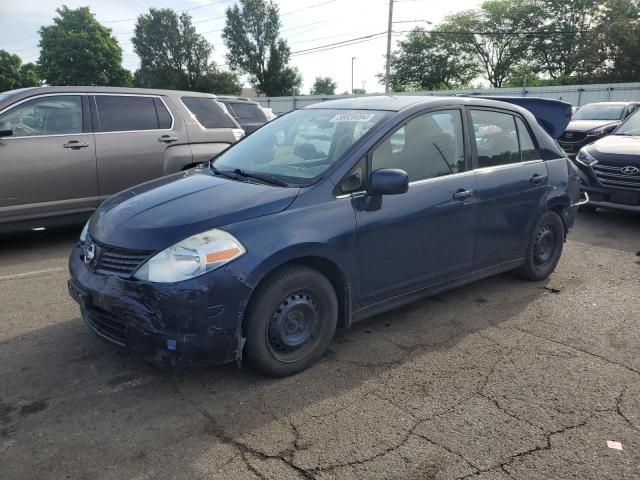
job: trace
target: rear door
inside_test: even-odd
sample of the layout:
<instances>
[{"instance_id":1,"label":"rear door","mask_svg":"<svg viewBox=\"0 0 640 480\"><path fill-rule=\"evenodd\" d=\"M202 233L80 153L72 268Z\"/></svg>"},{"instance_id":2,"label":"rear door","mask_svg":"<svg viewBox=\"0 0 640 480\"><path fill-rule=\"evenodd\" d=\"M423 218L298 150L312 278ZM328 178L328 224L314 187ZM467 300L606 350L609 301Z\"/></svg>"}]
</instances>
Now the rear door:
<instances>
[{"instance_id":1,"label":"rear door","mask_svg":"<svg viewBox=\"0 0 640 480\"><path fill-rule=\"evenodd\" d=\"M547 165L541 158L525 121L514 113L493 109L469 108L469 122L473 133L474 163L478 192L478 227L475 270L481 270L523 258L529 241L530 232L543 211L548 182Z\"/></svg>"},{"instance_id":2,"label":"rear door","mask_svg":"<svg viewBox=\"0 0 640 480\"><path fill-rule=\"evenodd\" d=\"M87 97L80 94L48 94L24 100L0 112L0 121L8 123L13 131L13 136L0 138L0 220L11 220L50 215L54 213L79 213L93 209L98 205L98 196L95 148Z\"/></svg>"},{"instance_id":3,"label":"rear door","mask_svg":"<svg viewBox=\"0 0 640 480\"><path fill-rule=\"evenodd\" d=\"M165 171L165 152L170 146L189 142L183 122L173 116L162 97L150 95L98 94L92 96L93 115L95 128L96 148L98 176L101 200L131 186L162 176Z\"/></svg>"}]
</instances>

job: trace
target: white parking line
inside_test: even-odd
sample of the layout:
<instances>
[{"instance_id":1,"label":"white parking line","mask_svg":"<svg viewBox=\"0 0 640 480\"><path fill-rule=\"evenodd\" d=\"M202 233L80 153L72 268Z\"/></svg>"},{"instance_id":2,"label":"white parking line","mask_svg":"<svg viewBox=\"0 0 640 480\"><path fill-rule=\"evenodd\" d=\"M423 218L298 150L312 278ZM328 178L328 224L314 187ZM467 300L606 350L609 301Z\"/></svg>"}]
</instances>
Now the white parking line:
<instances>
[{"instance_id":1,"label":"white parking line","mask_svg":"<svg viewBox=\"0 0 640 480\"><path fill-rule=\"evenodd\" d=\"M17 274L4 276L0 276L0 281L6 280L10 280L23 278L56 272L63 271L66 269L63 267L59 267L57 268L45 269Z\"/></svg>"}]
</instances>

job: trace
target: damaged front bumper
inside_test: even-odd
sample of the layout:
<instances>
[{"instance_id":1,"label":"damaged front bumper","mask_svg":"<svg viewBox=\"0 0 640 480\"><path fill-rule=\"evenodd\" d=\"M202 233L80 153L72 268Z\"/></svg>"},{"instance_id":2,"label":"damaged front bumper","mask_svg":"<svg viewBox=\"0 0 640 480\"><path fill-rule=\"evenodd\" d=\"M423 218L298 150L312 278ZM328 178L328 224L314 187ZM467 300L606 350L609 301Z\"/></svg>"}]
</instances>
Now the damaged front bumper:
<instances>
[{"instance_id":1,"label":"damaged front bumper","mask_svg":"<svg viewBox=\"0 0 640 480\"><path fill-rule=\"evenodd\" d=\"M241 337L242 318L250 293L250 288L222 268L192 279L172 284L152 283L96 274L82 261L82 250L78 244L71 255L69 265L71 278L68 282L69 295L79 303L82 317L92 331L99 337L127 351L159 365L171 367L206 366L228 363L241 358L242 348Z\"/></svg>"}]
</instances>

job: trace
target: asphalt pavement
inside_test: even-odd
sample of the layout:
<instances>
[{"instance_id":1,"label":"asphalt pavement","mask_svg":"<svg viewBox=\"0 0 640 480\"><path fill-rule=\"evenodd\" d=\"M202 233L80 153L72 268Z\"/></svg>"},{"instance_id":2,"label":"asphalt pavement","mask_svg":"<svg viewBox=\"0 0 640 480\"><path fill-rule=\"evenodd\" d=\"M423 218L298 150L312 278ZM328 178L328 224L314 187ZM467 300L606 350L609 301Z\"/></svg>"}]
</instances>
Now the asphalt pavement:
<instances>
[{"instance_id":1,"label":"asphalt pavement","mask_svg":"<svg viewBox=\"0 0 640 480\"><path fill-rule=\"evenodd\" d=\"M162 370L118 352L93 336L83 324L76 304L66 295L67 257L82 226L0 237L0 479L293 479L297 478L338 479L639 479L640 471L640 215L609 211L580 215L555 273L544 283L528 283L508 273L430 298L339 331L321 363L300 374L286 379L268 379L231 365L215 369L184 371Z\"/></svg>"}]
</instances>

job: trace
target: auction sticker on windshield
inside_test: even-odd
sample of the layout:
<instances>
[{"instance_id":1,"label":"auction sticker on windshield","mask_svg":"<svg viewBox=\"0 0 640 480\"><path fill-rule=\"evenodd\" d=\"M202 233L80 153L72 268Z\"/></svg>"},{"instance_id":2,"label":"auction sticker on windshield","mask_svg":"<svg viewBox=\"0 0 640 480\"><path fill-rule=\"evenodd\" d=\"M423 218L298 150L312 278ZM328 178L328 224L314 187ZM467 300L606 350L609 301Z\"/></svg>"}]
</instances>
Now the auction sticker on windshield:
<instances>
[{"instance_id":1,"label":"auction sticker on windshield","mask_svg":"<svg viewBox=\"0 0 640 480\"><path fill-rule=\"evenodd\" d=\"M328 121L334 123L341 122L367 122L374 118L376 114L362 113L343 113L335 115Z\"/></svg>"}]
</instances>

